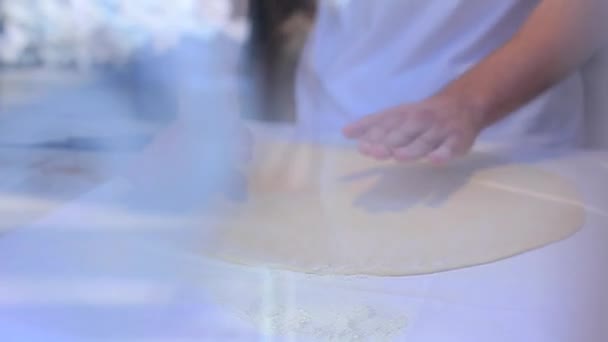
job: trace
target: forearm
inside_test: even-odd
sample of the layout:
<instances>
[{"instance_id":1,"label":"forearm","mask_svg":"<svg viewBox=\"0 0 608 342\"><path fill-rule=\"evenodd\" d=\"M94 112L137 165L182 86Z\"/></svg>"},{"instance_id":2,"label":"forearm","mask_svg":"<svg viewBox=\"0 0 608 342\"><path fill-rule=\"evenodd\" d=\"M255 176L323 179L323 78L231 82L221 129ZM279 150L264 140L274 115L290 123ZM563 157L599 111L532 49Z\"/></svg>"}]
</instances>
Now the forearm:
<instances>
[{"instance_id":1,"label":"forearm","mask_svg":"<svg viewBox=\"0 0 608 342\"><path fill-rule=\"evenodd\" d=\"M526 103L563 78L586 61L606 39L604 18L608 11L608 2L604 0L543 0L531 15L517 34L508 42L462 76L451 83L440 92L439 96L445 95L462 99L472 110L477 111L479 124L483 127L490 125Z\"/></svg>"}]
</instances>

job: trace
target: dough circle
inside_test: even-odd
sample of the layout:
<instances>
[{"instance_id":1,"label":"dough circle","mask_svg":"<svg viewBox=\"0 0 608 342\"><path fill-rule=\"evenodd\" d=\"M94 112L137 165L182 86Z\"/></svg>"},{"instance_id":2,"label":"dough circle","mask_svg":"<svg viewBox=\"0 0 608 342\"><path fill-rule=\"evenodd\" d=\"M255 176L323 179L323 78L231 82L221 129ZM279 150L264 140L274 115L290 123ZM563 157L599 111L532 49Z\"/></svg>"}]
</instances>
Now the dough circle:
<instances>
[{"instance_id":1,"label":"dough circle","mask_svg":"<svg viewBox=\"0 0 608 342\"><path fill-rule=\"evenodd\" d=\"M248 199L241 203L222 204L220 212L224 213L214 226L217 230L204 252L208 255L235 263L321 274L360 274L390 276L424 274L488 263L544 246L570 236L583 226L585 211L575 187L560 177L535 166L511 164L489 155L476 154L444 167L433 166L423 163L408 164L380 163L361 156L351 149L280 142L258 144L250 172Z\"/></svg>"}]
</instances>

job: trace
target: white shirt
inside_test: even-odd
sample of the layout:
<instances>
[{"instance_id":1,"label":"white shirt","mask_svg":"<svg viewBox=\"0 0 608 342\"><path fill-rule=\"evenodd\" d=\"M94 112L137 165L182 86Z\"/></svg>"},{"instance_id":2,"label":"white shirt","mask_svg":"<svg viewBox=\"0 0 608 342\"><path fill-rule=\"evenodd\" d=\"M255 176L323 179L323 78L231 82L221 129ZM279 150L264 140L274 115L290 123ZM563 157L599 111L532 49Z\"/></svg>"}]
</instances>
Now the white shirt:
<instances>
[{"instance_id":1,"label":"white shirt","mask_svg":"<svg viewBox=\"0 0 608 342\"><path fill-rule=\"evenodd\" d=\"M321 132L338 132L345 125L366 115L401 104L423 100L466 71L510 39L538 4L540 0L504 0L498 1L476 0L351 0L341 6L327 0L321 0L316 25L310 37L300 64L297 79L297 109L301 127ZM545 144L565 146L578 144L583 113L583 84L579 73L575 73L505 119L484 131L480 139L500 142L516 139L530 138Z\"/></svg>"}]
</instances>

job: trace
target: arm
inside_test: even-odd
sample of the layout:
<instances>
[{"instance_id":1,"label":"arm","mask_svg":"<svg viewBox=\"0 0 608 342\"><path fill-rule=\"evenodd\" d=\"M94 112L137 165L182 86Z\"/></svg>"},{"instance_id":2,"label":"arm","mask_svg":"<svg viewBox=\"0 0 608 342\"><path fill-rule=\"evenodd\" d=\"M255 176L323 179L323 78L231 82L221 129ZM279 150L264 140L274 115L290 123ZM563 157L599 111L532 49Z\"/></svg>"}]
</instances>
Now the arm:
<instances>
[{"instance_id":1,"label":"arm","mask_svg":"<svg viewBox=\"0 0 608 342\"><path fill-rule=\"evenodd\" d=\"M604 19L608 11L608 2L601 0L543 0L514 38L470 71L444 89L442 95L462 96L478 107L480 112L484 114L482 119L484 126L494 123L535 97L585 62L606 39L607 24Z\"/></svg>"},{"instance_id":2,"label":"arm","mask_svg":"<svg viewBox=\"0 0 608 342\"><path fill-rule=\"evenodd\" d=\"M480 131L503 118L556 83L584 63L607 38L604 21L605 14L608 14L608 3L604 0L542 0L519 31L512 39L459 78L449 84L436 95L420 103L403 105L365 118L345 128L346 136L360 140L360 148L363 153L379 159L392 158L400 160L408 160L426 157L442 161L468 152Z\"/></svg>"}]
</instances>

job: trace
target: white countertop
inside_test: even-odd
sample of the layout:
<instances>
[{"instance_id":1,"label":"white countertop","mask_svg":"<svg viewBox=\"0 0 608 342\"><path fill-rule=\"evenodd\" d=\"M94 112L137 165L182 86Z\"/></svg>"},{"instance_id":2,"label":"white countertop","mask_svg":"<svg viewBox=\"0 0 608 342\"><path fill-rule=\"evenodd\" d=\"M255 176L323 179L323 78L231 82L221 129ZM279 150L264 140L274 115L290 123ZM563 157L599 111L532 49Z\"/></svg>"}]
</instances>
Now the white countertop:
<instances>
[{"instance_id":1,"label":"white countertop","mask_svg":"<svg viewBox=\"0 0 608 342\"><path fill-rule=\"evenodd\" d=\"M262 334L264 321L257 326L243 314L251 305L260 305L262 310L288 306L314 313L364 307L386 317L407 317L407 326L393 339L399 341L601 341L600 324L605 317L608 300L601 290L608 285L604 267L608 257L608 220L602 213L608 213L608 153L593 153L578 153L570 157L543 162L543 166L572 180L578 185L592 211L583 230L567 240L525 254L487 265L424 276L387 278L369 277L318 277L287 272L257 270L209 262L184 248L183 240L187 233L179 230L113 229L93 224L97 217L91 205L128 198L128 191L119 180L109 181L40 221L8 232L0 238L0 326L0 336L16 336L19 340L96 341L259 341L308 340L305 336L274 337Z\"/></svg>"},{"instance_id":2,"label":"white countertop","mask_svg":"<svg viewBox=\"0 0 608 342\"><path fill-rule=\"evenodd\" d=\"M579 152L544 159L542 166L574 182L580 190L589 209L586 225L581 232L561 242L492 264L423 276L405 277L326 277L253 269L209 261L192 252L197 232L179 227L121 226L127 212L117 213L117 207L133 204L133 191L119 179L113 178L114 170L99 166L130 156L115 154L84 153L0 147L0 200L9 201L25 197L23 208L31 208L32 199L52 199L52 205L41 205L23 215L10 216L13 222L0 224L0 326L0 339L9 341L309 341L311 336L289 334L277 337L263 334L274 311L296 309L322 317L329 312L344 312L365 308L378 318L408 323L392 335L392 340L422 342L464 341L469 342L485 341L558 342L608 340L608 333L602 323L608 321L608 296L603 289L608 287L605 264L608 260L608 152ZM15 142L8 137L27 138L18 128L25 127L37 139L59 138L74 131L61 129L76 116L72 114L60 119L29 120L31 126L2 117L7 124L0 128L7 132L0 141ZM71 129L97 136L110 135L116 131L96 131L100 125L91 116L80 120L82 130L71 124ZM515 160L534 162L540 153L514 153ZM290 137L283 126L267 130L272 134ZM256 321L247 317L253 306L264 319ZM130 121L126 124L148 133L150 128Z\"/></svg>"}]
</instances>

